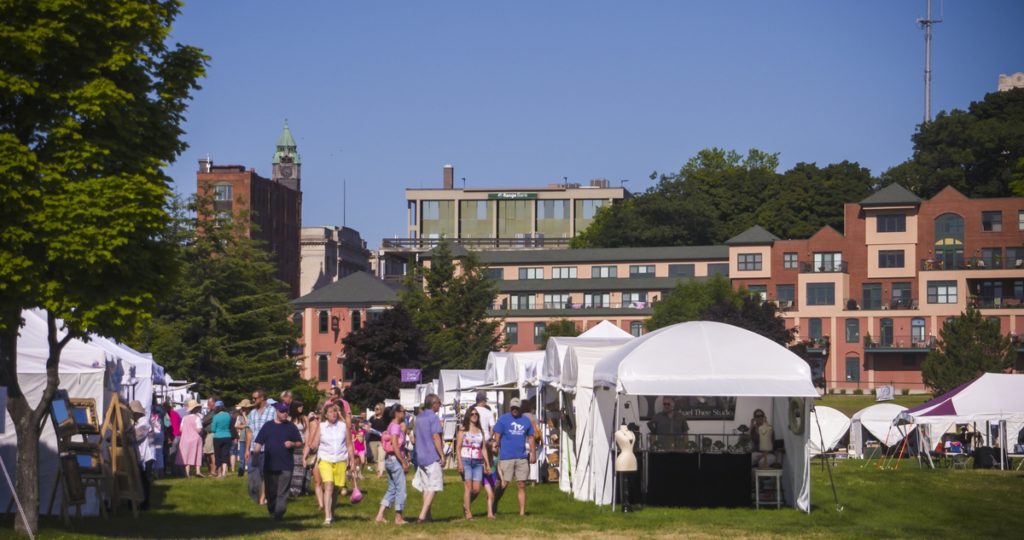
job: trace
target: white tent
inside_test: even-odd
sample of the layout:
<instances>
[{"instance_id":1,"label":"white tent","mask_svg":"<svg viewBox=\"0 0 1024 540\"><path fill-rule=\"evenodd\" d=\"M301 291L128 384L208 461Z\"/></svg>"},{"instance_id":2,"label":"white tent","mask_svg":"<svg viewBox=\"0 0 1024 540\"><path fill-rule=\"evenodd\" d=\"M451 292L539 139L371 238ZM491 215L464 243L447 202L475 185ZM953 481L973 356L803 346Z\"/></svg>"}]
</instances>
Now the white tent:
<instances>
[{"instance_id":1,"label":"white tent","mask_svg":"<svg viewBox=\"0 0 1024 540\"><path fill-rule=\"evenodd\" d=\"M630 339L634 337L633 335L612 323L606 320L602 320L601 322L581 334L577 337L590 338L621 338Z\"/></svg>"},{"instance_id":2,"label":"white tent","mask_svg":"<svg viewBox=\"0 0 1024 540\"><path fill-rule=\"evenodd\" d=\"M906 432L894 426L894 420L908 408L891 403L878 403L865 408L855 413L851 419L850 436L850 446L857 456L864 457L864 450L863 429L867 431L882 444L888 447L893 446L902 441Z\"/></svg>"},{"instance_id":3,"label":"white tent","mask_svg":"<svg viewBox=\"0 0 1024 540\"><path fill-rule=\"evenodd\" d=\"M699 321L677 324L657 330L627 343L601 360L594 369L594 385L602 427L595 430L595 442L600 434L603 438L602 447L595 446L595 472L602 476L595 482L594 499L599 504L608 504L612 501L613 455L608 450L620 402L624 396L717 396L738 398L733 421L694 421L689 424L692 433L726 433L744 423L753 408L768 405L776 438L781 438L789 450L783 457L783 491L788 503L803 511L810 510L810 486L809 459L804 451L808 436L805 422L797 422L795 431L792 417L807 419L811 399L818 395L811 382L810 368L805 361L784 347L750 331L717 322Z\"/></svg>"},{"instance_id":4,"label":"white tent","mask_svg":"<svg viewBox=\"0 0 1024 540\"><path fill-rule=\"evenodd\" d=\"M148 413L152 405L153 391L154 362L150 353L140 353L111 339L100 336L91 336L90 343L105 350L109 357L121 362L121 366L124 373L120 381L120 392L125 403L138 399Z\"/></svg>"},{"instance_id":5,"label":"white tent","mask_svg":"<svg viewBox=\"0 0 1024 540\"><path fill-rule=\"evenodd\" d=\"M440 370L436 388L436 392L442 402L442 409L446 415L454 413L450 406L457 401L461 405L469 405L473 403L475 398L475 387L485 383L485 370Z\"/></svg>"},{"instance_id":6,"label":"white tent","mask_svg":"<svg viewBox=\"0 0 1024 540\"><path fill-rule=\"evenodd\" d=\"M831 407L816 405L810 414L808 420L809 438L807 444L807 452L812 456L833 450L850 428L851 420L845 414Z\"/></svg>"},{"instance_id":7,"label":"white tent","mask_svg":"<svg viewBox=\"0 0 1024 540\"><path fill-rule=\"evenodd\" d=\"M108 356L102 348L73 338L63 349L59 366L60 388L68 391L69 396L75 398L91 398L96 401L98 415L103 415L109 399L108 372L111 368L106 361ZM46 362L48 357L47 326L45 315L32 309L21 312L26 324L21 329L18 341L17 376L21 388L32 407L38 403L46 386ZM39 480L40 512L44 514L51 505L51 495L57 479L58 451L56 438L51 422L48 418L44 423L39 445ZM0 435L0 451L12 477L16 458L17 437L12 419L6 414L5 432ZM87 494L87 503L81 507L83 515L97 515L99 509L95 493L90 490ZM0 482L0 507L7 508L10 501L9 490L4 482ZM58 500L52 503L54 513L59 512L60 489L57 493Z\"/></svg>"},{"instance_id":8,"label":"white tent","mask_svg":"<svg viewBox=\"0 0 1024 540\"><path fill-rule=\"evenodd\" d=\"M557 385L561 384L561 371L566 357L566 353L570 346L598 346L621 345L633 339L633 336L627 334L625 337L591 337L587 336L569 337L563 337L557 336L549 338L544 355L544 359L540 366L538 378L543 384Z\"/></svg>"},{"instance_id":9,"label":"white tent","mask_svg":"<svg viewBox=\"0 0 1024 540\"><path fill-rule=\"evenodd\" d=\"M417 392L415 388L403 388L399 390L399 402L401 403L402 407L411 411L417 406L422 404L416 400Z\"/></svg>"},{"instance_id":10,"label":"white tent","mask_svg":"<svg viewBox=\"0 0 1024 540\"><path fill-rule=\"evenodd\" d=\"M506 367L506 376L515 381L520 390L520 397L527 397L527 388L535 388L539 383L539 369L545 358L545 351L531 351L527 352L519 352L513 353L511 360ZM532 390L529 394L533 394Z\"/></svg>"},{"instance_id":11,"label":"white tent","mask_svg":"<svg viewBox=\"0 0 1024 540\"><path fill-rule=\"evenodd\" d=\"M490 385L499 385L504 384L510 381L507 374L506 367L509 363L514 353L497 351L493 351L488 354L485 369L485 384Z\"/></svg>"}]
</instances>

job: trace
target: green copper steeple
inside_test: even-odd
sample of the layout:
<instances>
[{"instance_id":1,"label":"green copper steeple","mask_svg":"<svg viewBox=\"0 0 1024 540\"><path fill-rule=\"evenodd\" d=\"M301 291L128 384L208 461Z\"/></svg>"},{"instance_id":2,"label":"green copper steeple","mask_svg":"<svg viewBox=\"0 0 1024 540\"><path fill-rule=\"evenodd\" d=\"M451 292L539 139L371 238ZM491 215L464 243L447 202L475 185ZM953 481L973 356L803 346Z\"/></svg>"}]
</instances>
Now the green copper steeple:
<instances>
[{"instance_id":1,"label":"green copper steeple","mask_svg":"<svg viewBox=\"0 0 1024 540\"><path fill-rule=\"evenodd\" d=\"M288 126L287 120L285 120L283 129L276 145L276 150L271 164L277 164L281 163L283 157L290 157L292 162L296 164L301 164L301 160L297 150L297 146L295 141Z\"/></svg>"}]
</instances>

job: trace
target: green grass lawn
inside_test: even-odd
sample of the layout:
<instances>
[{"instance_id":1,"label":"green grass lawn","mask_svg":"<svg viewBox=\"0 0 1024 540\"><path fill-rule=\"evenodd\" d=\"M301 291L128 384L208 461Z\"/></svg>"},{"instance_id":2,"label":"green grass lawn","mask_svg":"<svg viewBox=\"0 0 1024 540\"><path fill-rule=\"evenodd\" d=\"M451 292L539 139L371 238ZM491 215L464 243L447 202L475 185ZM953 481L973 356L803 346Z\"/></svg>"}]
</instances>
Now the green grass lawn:
<instances>
[{"instance_id":1,"label":"green grass lawn","mask_svg":"<svg viewBox=\"0 0 1024 540\"><path fill-rule=\"evenodd\" d=\"M357 505L340 504L333 527L324 527L312 496L291 501L284 522L274 522L246 496L242 479L174 479L158 481L154 488L154 509L134 519L126 506L112 519L93 518L74 519L69 529L53 518L44 520L41 538L190 538L333 538L352 533L360 538L397 535L440 538L503 535L517 537L564 536L589 537L646 537L685 536L689 537L926 538L961 536L983 538L1012 538L1024 531L1024 514L1020 510L1020 498L1024 491L1024 472L925 470L906 460L898 471L876 469L874 462L841 461L834 473L842 511L836 509L827 475L816 462L812 468L812 511L809 515L792 510L643 508L632 514L613 513L590 503L572 501L551 483L528 488L528 517L517 517L514 491L502 501L498 519L493 521L480 517L469 523L461 517L461 487L456 476L450 475L434 506L435 522L422 526L376 525L372 520L385 484L375 479L364 482L365 500ZM410 489L407 517L414 518L421 500L417 491ZM8 515L0 536L10 532L12 520ZM484 503L477 501L475 511L482 512ZM680 486L680 489L700 489L700 486Z\"/></svg>"},{"instance_id":2,"label":"green grass lawn","mask_svg":"<svg viewBox=\"0 0 1024 540\"><path fill-rule=\"evenodd\" d=\"M826 394L819 399L815 400L815 404L834 408L842 412L847 416L851 416L855 413L864 408L877 403L876 397L869 393L864 395L846 395ZM895 396L893 400L888 402L903 406L910 408L917 406L932 398L931 394L916 394L912 395L901 395Z\"/></svg>"}]
</instances>

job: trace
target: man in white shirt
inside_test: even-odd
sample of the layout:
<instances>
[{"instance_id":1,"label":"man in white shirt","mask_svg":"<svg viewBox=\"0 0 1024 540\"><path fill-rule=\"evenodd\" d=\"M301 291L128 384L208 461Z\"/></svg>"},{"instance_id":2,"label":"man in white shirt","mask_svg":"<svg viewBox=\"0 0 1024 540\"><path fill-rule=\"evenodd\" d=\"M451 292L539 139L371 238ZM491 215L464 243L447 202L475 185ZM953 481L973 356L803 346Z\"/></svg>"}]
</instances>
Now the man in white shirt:
<instances>
[{"instance_id":1,"label":"man in white shirt","mask_svg":"<svg viewBox=\"0 0 1024 540\"><path fill-rule=\"evenodd\" d=\"M150 438L152 431L152 426L144 408L139 400L132 400L129 405L134 421L134 434L138 458L144 498L140 506L143 510L148 509L153 462L155 457Z\"/></svg>"},{"instance_id":2,"label":"man in white shirt","mask_svg":"<svg viewBox=\"0 0 1024 540\"><path fill-rule=\"evenodd\" d=\"M489 407L487 403L487 394L483 391L479 391L476 395L476 403L473 407L478 411L482 432L483 430L484 441L489 441L492 433L495 422L495 417L494 413Z\"/></svg>"}]
</instances>

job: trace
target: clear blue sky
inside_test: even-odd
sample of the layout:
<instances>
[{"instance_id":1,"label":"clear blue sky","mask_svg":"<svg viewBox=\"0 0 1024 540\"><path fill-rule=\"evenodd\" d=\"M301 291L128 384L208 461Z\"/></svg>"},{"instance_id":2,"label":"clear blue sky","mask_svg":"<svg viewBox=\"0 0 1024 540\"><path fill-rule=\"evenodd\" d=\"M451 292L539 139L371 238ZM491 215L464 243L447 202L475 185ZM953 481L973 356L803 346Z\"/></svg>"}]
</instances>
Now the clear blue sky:
<instances>
[{"instance_id":1,"label":"clear blue sky","mask_svg":"<svg viewBox=\"0 0 1024 540\"><path fill-rule=\"evenodd\" d=\"M176 23L171 39L203 48L213 58L201 91L195 95L185 127L190 148L168 169L180 193L194 193L197 160L209 153L216 164L243 164L268 177L275 142L287 117L303 158L304 225L342 225L342 180L347 180L347 225L360 231L372 249L384 238L405 234L405 187L440 187L443 164L451 162L469 187L527 187L604 177L635 192L650 187L649 173L675 171L700 149L715 146L742 151L752 147L781 154L782 171L799 162L857 161L877 174L910 156L910 137L923 116L923 32L914 21L925 14L925 0L581 1L331 1L311 2L191 0ZM941 3L944 22L935 26L933 53L933 111L963 108L996 88L998 74L1024 71L1024 1L933 0L936 17Z\"/></svg>"}]
</instances>

